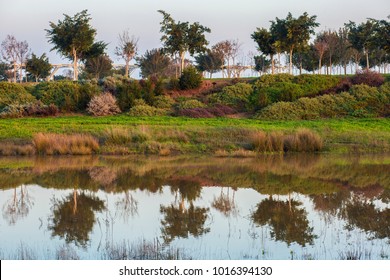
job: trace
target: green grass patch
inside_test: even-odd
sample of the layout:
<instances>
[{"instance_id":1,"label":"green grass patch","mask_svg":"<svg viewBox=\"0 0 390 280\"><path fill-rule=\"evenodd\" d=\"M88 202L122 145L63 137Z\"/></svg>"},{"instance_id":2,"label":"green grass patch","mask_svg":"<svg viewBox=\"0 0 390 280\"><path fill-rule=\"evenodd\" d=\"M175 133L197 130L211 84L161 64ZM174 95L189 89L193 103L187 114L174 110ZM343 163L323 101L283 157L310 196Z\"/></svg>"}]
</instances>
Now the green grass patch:
<instances>
[{"instance_id":1,"label":"green grass patch","mask_svg":"<svg viewBox=\"0 0 390 280\"><path fill-rule=\"evenodd\" d=\"M196 119L181 117L132 117L125 115L119 116L98 117L82 116L66 116L45 118L0 119L0 141L19 140L32 140L33 136L39 133L74 134L90 134L98 138L103 142L107 140L113 144L124 145L131 151L139 151L146 148L150 149L160 143L159 149L171 149L183 152L212 152L218 149L233 150L242 148L247 149L250 142L249 135L255 131L291 133L304 128L314 131L323 139L325 151L338 151L342 152L354 150L361 151L390 151L390 119L386 118L360 119L351 118L341 119L330 119L303 121L269 121L250 119L216 118ZM132 146L127 145L126 138L133 139L135 134L140 131L147 133L147 143L136 141L129 141ZM129 135L107 135L108 131L118 131L122 133L129 133ZM112 138L124 137L123 143Z\"/></svg>"}]
</instances>

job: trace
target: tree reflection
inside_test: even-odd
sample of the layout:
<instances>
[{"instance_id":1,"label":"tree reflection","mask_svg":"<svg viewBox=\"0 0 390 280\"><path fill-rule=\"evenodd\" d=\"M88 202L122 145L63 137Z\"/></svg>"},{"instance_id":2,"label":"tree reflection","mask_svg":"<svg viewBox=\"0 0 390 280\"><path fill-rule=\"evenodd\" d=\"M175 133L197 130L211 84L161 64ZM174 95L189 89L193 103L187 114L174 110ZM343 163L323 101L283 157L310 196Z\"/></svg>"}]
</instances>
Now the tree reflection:
<instances>
[{"instance_id":1,"label":"tree reflection","mask_svg":"<svg viewBox=\"0 0 390 280\"><path fill-rule=\"evenodd\" d=\"M120 215L123 219L126 223L127 222L129 217L134 215L138 213L138 202L132 195L129 191L124 191L124 196L119 199L116 203L117 211L119 211Z\"/></svg>"},{"instance_id":2,"label":"tree reflection","mask_svg":"<svg viewBox=\"0 0 390 280\"><path fill-rule=\"evenodd\" d=\"M175 203L168 206L160 206L160 211L164 216L161 222L162 226L162 233L165 243L168 243L177 237L182 238L187 238L191 235L197 237L210 231L210 229L205 227L205 222L208 215L209 208L197 207L193 205L193 201L200 196L201 190L201 186L197 183L191 180L180 179L178 180L171 181L171 190L176 196ZM189 201L189 206L186 208L185 201ZM180 200L176 199L179 194Z\"/></svg>"},{"instance_id":3,"label":"tree reflection","mask_svg":"<svg viewBox=\"0 0 390 280\"><path fill-rule=\"evenodd\" d=\"M19 219L27 216L33 204L32 198L31 198L25 185L21 185L18 192L18 188L14 188L13 196L4 204L3 209L3 217L7 221L9 225L14 225Z\"/></svg>"},{"instance_id":4,"label":"tree reflection","mask_svg":"<svg viewBox=\"0 0 390 280\"><path fill-rule=\"evenodd\" d=\"M346 220L348 224L346 228L351 230L357 227L367 232L373 233L376 238L390 238L390 208L381 209L376 207L372 201L363 200L358 197L356 197L348 202L345 207L341 213L342 218Z\"/></svg>"},{"instance_id":5,"label":"tree reflection","mask_svg":"<svg viewBox=\"0 0 390 280\"><path fill-rule=\"evenodd\" d=\"M313 228L309 226L309 223L306 217L307 213L304 209L300 209L301 203L295 200L283 201L274 200L271 195L271 197L260 202L257 206L256 211L252 213L251 217L256 225L262 226L269 225L271 228L271 237L278 241L284 241L289 245L294 242L304 246L307 244L313 244L313 240L317 237L313 233Z\"/></svg>"},{"instance_id":6,"label":"tree reflection","mask_svg":"<svg viewBox=\"0 0 390 280\"><path fill-rule=\"evenodd\" d=\"M77 245L85 246L89 240L89 236L95 222L95 212L105 210L104 202L97 197L83 192L79 194L74 189L73 193L61 200L54 200L53 207L53 214L50 218L48 229L52 231L52 236L59 236L60 238L64 238L67 243L73 242Z\"/></svg>"},{"instance_id":7,"label":"tree reflection","mask_svg":"<svg viewBox=\"0 0 390 280\"><path fill-rule=\"evenodd\" d=\"M224 188L221 188L221 192L219 196L214 198L213 202L212 203L212 207L216 209L222 213L225 217L229 217L231 215L235 216L238 212L235 201L235 189L231 198L230 197L230 187L228 187L226 193L224 192Z\"/></svg>"}]
</instances>

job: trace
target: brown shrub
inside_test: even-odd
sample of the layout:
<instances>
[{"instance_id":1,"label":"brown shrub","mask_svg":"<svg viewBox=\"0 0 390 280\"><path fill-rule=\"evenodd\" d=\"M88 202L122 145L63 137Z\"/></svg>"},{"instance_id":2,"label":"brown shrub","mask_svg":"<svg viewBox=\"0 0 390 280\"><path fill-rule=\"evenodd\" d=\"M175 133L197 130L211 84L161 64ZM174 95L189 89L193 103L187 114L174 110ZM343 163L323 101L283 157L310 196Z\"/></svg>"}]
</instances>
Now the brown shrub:
<instances>
[{"instance_id":1,"label":"brown shrub","mask_svg":"<svg viewBox=\"0 0 390 280\"><path fill-rule=\"evenodd\" d=\"M89 103L87 107L87 112L95 116L102 116L115 115L121 112L117 104L116 99L111 93L107 92L100 95L96 96L93 97Z\"/></svg>"},{"instance_id":2,"label":"brown shrub","mask_svg":"<svg viewBox=\"0 0 390 280\"><path fill-rule=\"evenodd\" d=\"M351 82L355 85L360 84L364 84L373 87L378 87L382 85L385 81L384 76L379 73L372 71L368 70L364 70L364 71L357 72L356 75L351 78Z\"/></svg>"},{"instance_id":3,"label":"brown shrub","mask_svg":"<svg viewBox=\"0 0 390 280\"><path fill-rule=\"evenodd\" d=\"M96 153L99 149L99 144L97 139L90 135L78 134L70 135L66 135L49 133L45 134L43 133L39 133L33 136L33 143L38 154L53 155L84 155Z\"/></svg>"}]
</instances>

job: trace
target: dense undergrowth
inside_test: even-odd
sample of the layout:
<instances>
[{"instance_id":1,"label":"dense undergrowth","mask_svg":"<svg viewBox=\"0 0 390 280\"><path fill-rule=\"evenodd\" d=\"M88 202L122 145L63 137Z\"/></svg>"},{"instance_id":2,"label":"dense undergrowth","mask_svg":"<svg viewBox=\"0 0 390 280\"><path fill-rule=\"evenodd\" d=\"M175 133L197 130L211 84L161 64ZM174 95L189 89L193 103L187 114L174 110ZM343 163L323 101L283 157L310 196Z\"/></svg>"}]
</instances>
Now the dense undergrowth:
<instances>
[{"instance_id":1,"label":"dense undergrowth","mask_svg":"<svg viewBox=\"0 0 390 280\"><path fill-rule=\"evenodd\" d=\"M122 76L108 77L100 81L90 81L76 82L66 81L25 84L0 83L0 155L62 154L127 154L138 153L168 155L179 153L207 153L222 156L248 157L261 153L340 151L388 151L390 145L389 118L390 112L390 84L382 75L372 72L362 72L352 76L304 75L294 76L286 74L264 75L257 79L203 81L203 85L185 87L178 82L153 79L139 81L127 79ZM190 76L188 83L193 83Z\"/></svg>"}]
</instances>

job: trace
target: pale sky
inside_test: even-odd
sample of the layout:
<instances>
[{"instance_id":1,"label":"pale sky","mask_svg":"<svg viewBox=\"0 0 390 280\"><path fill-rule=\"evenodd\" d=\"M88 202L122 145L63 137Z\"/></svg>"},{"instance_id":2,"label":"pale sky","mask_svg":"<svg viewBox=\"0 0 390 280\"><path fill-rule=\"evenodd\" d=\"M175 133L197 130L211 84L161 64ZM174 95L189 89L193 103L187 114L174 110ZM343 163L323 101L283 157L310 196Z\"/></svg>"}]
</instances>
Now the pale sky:
<instances>
[{"instance_id":1,"label":"pale sky","mask_svg":"<svg viewBox=\"0 0 390 280\"><path fill-rule=\"evenodd\" d=\"M350 20L360 23L368 18L385 19L390 15L390 0L329 0L325 1L289 0L273 0L269 1L257 0L198 0L194 1L184 0L110 0L106 1L92 0L0 0L0 43L9 34L14 35L18 41L26 40L34 53L40 56L44 51L48 56L51 63L70 63L54 51L50 52L52 46L47 41L45 29L49 28L49 21L56 22L63 19L63 14L73 15L83 10L87 9L92 18L91 24L97 31L97 40L102 40L109 44L107 52L115 63L123 63L114 56L114 51L119 33L127 29L134 35L139 38L139 53L143 55L146 50L161 47L159 30L162 17L156 10L163 9L177 21L197 22L211 29L211 33L206 36L211 45L225 39L237 39L241 42L244 56L250 51L255 52L257 47L249 35L259 27L269 28L270 22L277 17L285 18L290 11L295 18L306 11L310 16L315 14L320 25L317 31L328 29L338 29Z\"/></svg>"}]
</instances>

